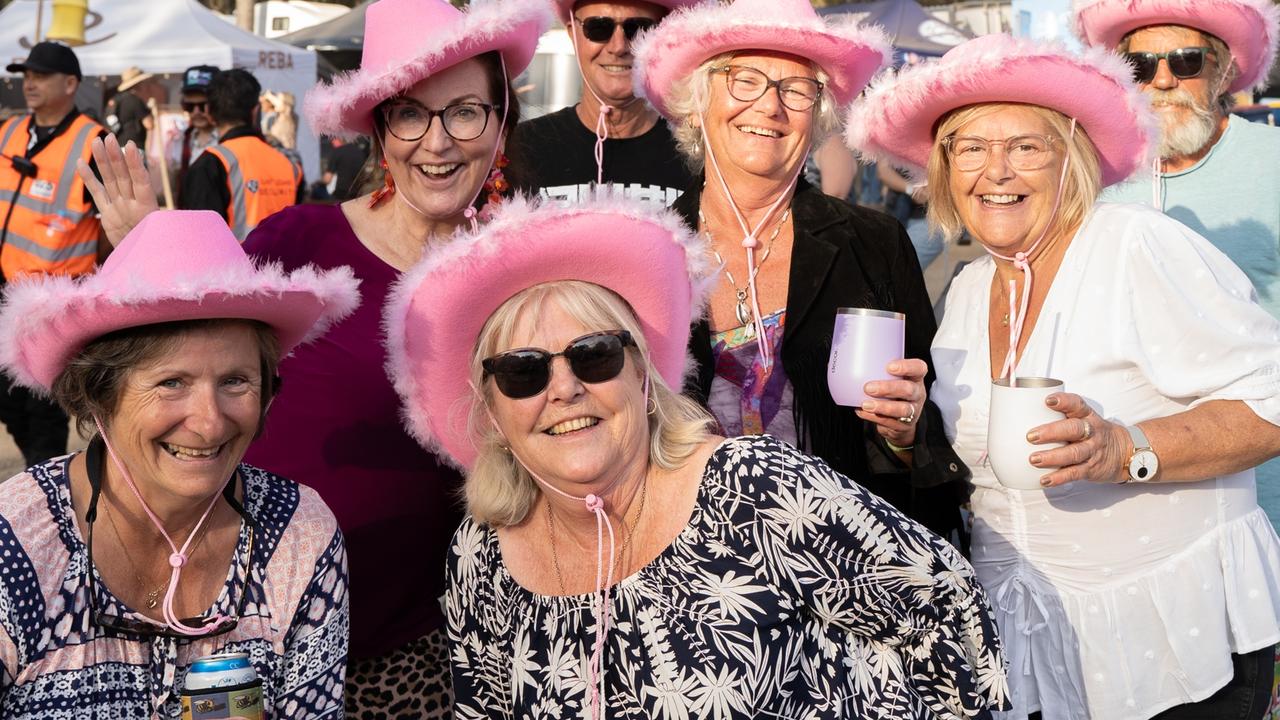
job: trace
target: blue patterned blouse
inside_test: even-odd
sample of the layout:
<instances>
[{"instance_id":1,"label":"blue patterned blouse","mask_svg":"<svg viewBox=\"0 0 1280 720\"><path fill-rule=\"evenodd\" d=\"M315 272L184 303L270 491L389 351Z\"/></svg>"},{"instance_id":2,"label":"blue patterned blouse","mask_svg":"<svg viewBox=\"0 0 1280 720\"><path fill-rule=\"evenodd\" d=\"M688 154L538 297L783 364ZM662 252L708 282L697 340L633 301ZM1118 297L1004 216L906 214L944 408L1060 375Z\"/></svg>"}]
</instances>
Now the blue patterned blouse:
<instances>
[{"instance_id":1,"label":"blue patterned blouse","mask_svg":"<svg viewBox=\"0 0 1280 720\"><path fill-rule=\"evenodd\" d=\"M725 440L707 463L690 523L655 560L614 587L613 620L605 651L605 702L610 719L867 718L918 719L985 717L1008 702L1004 658L988 601L968 564L954 548L823 463L769 436ZM503 564L495 531L466 520L451 546L446 604L457 718L585 718L587 672L595 626L591 595L554 597L533 594L516 583Z\"/></svg>"},{"instance_id":2,"label":"blue patterned blouse","mask_svg":"<svg viewBox=\"0 0 1280 720\"><path fill-rule=\"evenodd\" d=\"M248 592L244 613L234 630L217 637L193 640L132 636L98 628L90 620L88 571L95 573L96 607L103 613L141 618L115 598L88 563L86 547L72 513L66 457L52 459L0 484L0 716L6 720L142 720L180 716L179 694L190 665L199 656L222 652L247 652L263 684L264 708L269 718L342 718L343 688L348 642L347 581L344 544L332 513L312 490L245 464L238 469L245 484L243 506L257 524L252 543L251 580L246 587L242 571L249 536L243 525L231 569L214 608L236 616L241 592Z\"/></svg>"}]
</instances>

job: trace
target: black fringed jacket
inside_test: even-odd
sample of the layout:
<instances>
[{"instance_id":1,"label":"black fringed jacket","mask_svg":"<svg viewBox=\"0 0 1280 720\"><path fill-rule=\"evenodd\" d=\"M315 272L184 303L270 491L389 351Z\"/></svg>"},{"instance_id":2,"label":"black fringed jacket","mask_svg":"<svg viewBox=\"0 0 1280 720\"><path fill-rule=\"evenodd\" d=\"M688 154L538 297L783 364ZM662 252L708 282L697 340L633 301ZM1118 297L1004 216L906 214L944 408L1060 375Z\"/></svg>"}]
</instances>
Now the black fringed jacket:
<instances>
[{"instance_id":1,"label":"black fringed jacket","mask_svg":"<svg viewBox=\"0 0 1280 720\"><path fill-rule=\"evenodd\" d=\"M919 417L911 468L905 465L889 450L872 425L859 419L852 409L835 404L828 391L826 377L836 310L842 307L865 307L906 313L906 356L923 359L931 368L925 383L928 388L934 380L930 347L937 328L915 252L901 224L885 214L848 205L801 181L791 205L795 229L781 361L794 392L796 426L801 448L892 503L899 510L944 537L962 527L958 508L967 496L969 471L946 440L938 407L928 401ZM705 320L694 327L689 350L698 364L697 375L687 392L705 404L714 374L709 326ZM690 227L696 228L701 191L689 190L672 205Z\"/></svg>"}]
</instances>

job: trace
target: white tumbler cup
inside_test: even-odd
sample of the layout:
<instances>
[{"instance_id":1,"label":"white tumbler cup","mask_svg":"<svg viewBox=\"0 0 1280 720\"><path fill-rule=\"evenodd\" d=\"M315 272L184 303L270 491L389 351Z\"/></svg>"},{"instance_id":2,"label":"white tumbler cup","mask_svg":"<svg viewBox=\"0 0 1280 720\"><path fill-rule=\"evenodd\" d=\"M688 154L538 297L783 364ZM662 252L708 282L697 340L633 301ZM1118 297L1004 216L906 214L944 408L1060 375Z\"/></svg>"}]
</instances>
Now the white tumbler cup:
<instances>
[{"instance_id":1,"label":"white tumbler cup","mask_svg":"<svg viewBox=\"0 0 1280 720\"><path fill-rule=\"evenodd\" d=\"M833 333L832 347L828 367L828 386L834 401L841 406L860 407L868 399L863 386L869 381L898 379L886 371L888 363L904 358L905 315L897 312L859 308L840 308L837 312Z\"/></svg>"},{"instance_id":2,"label":"white tumbler cup","mask_svg":"<svg viewBox=\"0 0 1280 720\"><path fill-rule=\"evenodd\" d=\"M1039 479L1053 470L1031 466L1029 459L1034 452L1063 446L1063 443L1033 444L1027 441L1026 435L1032 428L1066 418L1065 415L1046 406L1044 401L1049 395L1063 390L1064 383L1057 379L1033 377L1017 377L1015 387L1006 379L992 380L987 445L988 460L997 480L1007 488L1022 490L1043 490Z\"/></svg>"}]
</instances>

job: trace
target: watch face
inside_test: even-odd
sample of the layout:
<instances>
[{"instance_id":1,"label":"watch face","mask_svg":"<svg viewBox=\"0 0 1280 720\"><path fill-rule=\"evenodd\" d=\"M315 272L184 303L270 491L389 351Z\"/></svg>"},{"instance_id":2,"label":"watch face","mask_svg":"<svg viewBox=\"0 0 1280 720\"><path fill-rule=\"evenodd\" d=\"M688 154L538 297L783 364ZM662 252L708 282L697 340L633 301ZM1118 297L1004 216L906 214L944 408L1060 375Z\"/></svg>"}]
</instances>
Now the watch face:
<instances>
[{"instance_id":1,"label":"watch face","mask_svg":"<svg viewBox=\"0 0 1280 720\"><path fill-rule=\"evenodd\" d=\"M1137 482L1145 482L1153 478L1158 470L1158 461L1155 453L1149 450L1138 450L1130 460L1128 470L1131 480Z\"/></svg>"}]
</instances>

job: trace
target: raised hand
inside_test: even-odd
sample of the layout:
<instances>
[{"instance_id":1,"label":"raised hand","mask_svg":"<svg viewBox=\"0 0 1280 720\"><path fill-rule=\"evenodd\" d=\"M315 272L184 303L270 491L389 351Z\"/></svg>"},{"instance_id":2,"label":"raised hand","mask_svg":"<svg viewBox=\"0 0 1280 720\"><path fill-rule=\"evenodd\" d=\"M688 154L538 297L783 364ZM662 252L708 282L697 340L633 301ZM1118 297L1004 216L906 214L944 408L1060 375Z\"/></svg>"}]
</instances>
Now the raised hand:
<instances>
[{"instance_id":1,"label":"raised hand","mask_svg":"<svg viewBox=\"0 0 1280 720\"><path fill-rule=\"evenodd\" d=\"M131 141L122 149L113 133L104 140L95 139L91 149L102 181L95 177L87 162L80 160L77 165L77 172L85 184L99 211L103 230L110 243L115 246L149 213L158 209L154 190L140 150Z\"/></svg>"}]
</instances>

